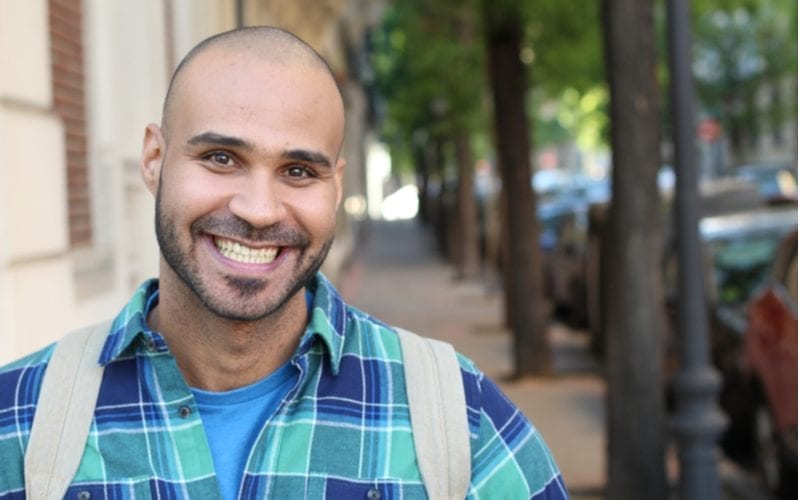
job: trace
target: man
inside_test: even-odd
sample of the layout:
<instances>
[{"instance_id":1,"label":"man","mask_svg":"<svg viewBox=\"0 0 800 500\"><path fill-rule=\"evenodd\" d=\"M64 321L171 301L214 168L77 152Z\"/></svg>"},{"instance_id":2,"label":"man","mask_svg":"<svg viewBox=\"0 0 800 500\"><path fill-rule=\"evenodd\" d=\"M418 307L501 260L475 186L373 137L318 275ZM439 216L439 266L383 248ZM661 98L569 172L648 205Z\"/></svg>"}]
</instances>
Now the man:
<instances>
[{"instance_id":1,"label":"man","mask_svg":"<svg viewBox=\"0 0 800 500\"><path fill-rule=\"evenodd\" d=\"M177 68L165 101L161 128L150 124L145 131L141 168L143 180L156 199L156 231L161 253L159 279L145 282L113 322L99 359L104 371L90 434L68 496L188 498L426 498L414 451L397 332L345 303L319 270L334 237L335 214L342 197L344 108L333 74L318 54L295 36L273 27L240 29L212 37L194 48ZM566 496L558 470L541 438L521 413L468 360L460 358L468 414L472 466L469 498L562 498ZM0 497L24 498L23 460L43 373L52 353L52 346L0 370Z\"/></svg>"}]
</instances>

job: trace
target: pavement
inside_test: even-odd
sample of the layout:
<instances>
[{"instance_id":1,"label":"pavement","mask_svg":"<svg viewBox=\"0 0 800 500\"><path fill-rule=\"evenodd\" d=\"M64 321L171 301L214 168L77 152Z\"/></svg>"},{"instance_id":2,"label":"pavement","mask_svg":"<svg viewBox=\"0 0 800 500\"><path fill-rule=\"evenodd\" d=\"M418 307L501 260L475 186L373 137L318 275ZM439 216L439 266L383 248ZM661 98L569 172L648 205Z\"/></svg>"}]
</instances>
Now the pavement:
<instances>
[{"instance_id":1,"label":"pavement","mask_svg":"<svg viewBox=\"0 0 800 500\"><path fill-rule=\"evenodd\" d=\"M561 470L572 500L603 500L606 481L605 397L606 387L598 363L589 352L587 333L553 322L548 332L553 358L553 374L548 377L532 377L512 381L511 337L503 325L502 296L499 290L488 287L481 281L456 281L453 269L438 256L432 237L416 222L370 222L366 227L363 241L339 284L340 291L348 302L388 323L452 343L457 350L473 360L531 420L545 438ZM772 500L749 473L726 460L720 460L720 472L724 500ZM667 458L668 475L673 486L673 497L677 499L677 462L671 449Z\"/></svg>"}]
</instances>

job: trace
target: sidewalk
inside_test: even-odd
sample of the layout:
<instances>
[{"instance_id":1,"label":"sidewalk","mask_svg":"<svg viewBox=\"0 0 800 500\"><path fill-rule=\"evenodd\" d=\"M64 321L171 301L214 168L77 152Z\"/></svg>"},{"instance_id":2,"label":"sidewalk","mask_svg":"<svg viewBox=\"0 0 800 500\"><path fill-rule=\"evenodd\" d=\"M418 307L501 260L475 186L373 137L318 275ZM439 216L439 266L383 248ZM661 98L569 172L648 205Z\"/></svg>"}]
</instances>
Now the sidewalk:
<instances>
[{"instance_id":1,"label":"sidewalk","mask_svg":"<svg viewBox=\"0 0 800 500\"><path fill-rule=\"evenodd\" d=\"M456 282L451 270L435 253L432 238L415 222L385 223L374 222L368 227L366 239L339 288L348 302L388 323L452 343L456 349L470 358L503 389L537 427L547 441L560 468L573 500L598 500L604 498L606 461L605 424L605 384L599 373L599 366L588 352L588 339L582 332L572 331L556 323L549 332L554 358L554 376L549 378L530 378L513 382L507 381L511 370L511 338L502 325L502 298L499 292L490 292L479 283ZM744 473L724 460L720 470L726 499L768 500Z\"/></svg>"}]
</instances>

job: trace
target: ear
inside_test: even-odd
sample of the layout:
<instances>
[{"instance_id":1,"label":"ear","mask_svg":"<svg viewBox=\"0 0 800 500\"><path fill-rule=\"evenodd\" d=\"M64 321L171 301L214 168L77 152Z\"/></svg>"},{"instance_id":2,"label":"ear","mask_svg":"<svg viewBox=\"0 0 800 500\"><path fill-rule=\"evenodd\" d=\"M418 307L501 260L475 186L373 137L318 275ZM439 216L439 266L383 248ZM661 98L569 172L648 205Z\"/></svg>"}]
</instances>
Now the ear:
<instances>
[{"instance_id":1,"label":"ear","mask_svg":"<svg viewBox=\"0 0 800 500\"><path fill-rule=\"evenodd\" d=\"M336 164L334 174L335 178L336 192L336 205L337 210L341 202L343 195L343 182L344 168L347 161L343 158L339 158Z\"/></svg>"},{"instance_id":2,"label":"ear","mask_svg":"<svg viewBox=\"0 0 800 500\"><path fill-rule=\"evenodd\" d=\"M157 192L160 178L160 172L165 153L165 143L162 130L154 124L146 126L143 143L140 167L143 180L148 189L154 196Z\"/></svg>"}]
</instances>

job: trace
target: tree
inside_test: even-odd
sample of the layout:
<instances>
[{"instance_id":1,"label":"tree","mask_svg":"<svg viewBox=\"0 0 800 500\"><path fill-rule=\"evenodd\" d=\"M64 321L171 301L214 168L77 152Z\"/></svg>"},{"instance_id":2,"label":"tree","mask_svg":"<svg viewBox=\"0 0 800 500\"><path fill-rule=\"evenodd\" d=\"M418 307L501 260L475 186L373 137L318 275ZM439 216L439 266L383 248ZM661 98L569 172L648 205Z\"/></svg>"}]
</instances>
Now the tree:
<instances>
[{"instance_id":1,"label":"tree","mask_svg":"<svg viewBox=\"0 0 800 500\"><path fill-rule=\"evenodd\" d=\"M515 375L546 374L552 369L547 338L547 312L544 307L541 265L538 242L538 222L536 217L534 195L531 184L530 147L530 135L526 108L527 77L525 67L520 58L523 25L517 3L512 1L496 2L484 0L485 26L490 78L493 98L498 162L503 184L504 204L504 243L506 254L504 277L510 324L514 340Z\"/></svg>"},{"instance_id":2,"label":"tree","mask_svg":"<svg viewBox=\"0 0 800 500\"><path fill-rule=\"evenodd\" d=\"M602 253L605 267L603 289L605 315L604 328L607 333L606 370L608 382L608 497L616 499L664 499L667 495L664 458L666 432L663 403L662 342L664 327L660 258L662 250L657 173L660 163L660 125L657 92L653 0L604 0L603 7L606 61L611 100L612 184L613 196L606 226Z\"/></svg>"},{"instance_id":3,"label":"tree","mask_svg":"<svg viewBox=\"0 0 800 500\"><path fill-rule=\"evenodd\" d=\"M476 278L480 270L476 208L473 189L474 168L472 136L480 132L482 120L481 94L485 88L481 47L475 35L476 18L473 3L451 0L410 0L391 7L375 62L382 92L389 102L388 128L396 147L416 149L417 166L422 182L421 206L426 207L427 191L433 172L441 172L437 181L443 186L449 186L456 178L455 205L445 207L447 216L441 224L446 253L455 262L457 278ZM439 165L427 165L425 151L428 147L435 149ZM455 163L456 169L444 168L450 163Z\"/></svg>"},{"instance_id":4,"label":"tree","mask_svg":"<svg viewBox=\"0 0 800 500\"><path fill-rule=\"evenodd\" d=\"M581 108L570 110L575 123L567 133L586 132L596 143L604 120L598 118L606 102L599 55L599 30L593 0L536 0L524 3L513 1L408 0L393 4L378 40L375 62L380 87L389 104L384 134L397 149L412 149L416 152L403 157L418 159L423 187L446 179L436 179L437 166L425 159L442 157L445 150L457 164L460 224L455 224L463 250L452 251L464 275L469 275L474 254L470 209L472 154L475 150L474 138L484 136L486 74L492 79L498 166L504 178L503 200L509 203L500 213L508 232L501 245L506 253L505 295L508 322L515 339L515 374L546 373L550 365L546 333L550 308L542 292L535 196L531 188L531 129L528 116L538 116L535 101L525 99L533 87L542 102L568 102ZM472 34L477 18L484 17L483 38ZM484 53L495 59L484 66ZM584 105L590 101L598 102L587 111ZM562 99L568 87L570 99ZM424 214L434 220L435 214ZM514 40L507 43L509 33Z\"/></svg>"},{"instance_id":5,"label":"tree","mask_svg":"<svg viewBox=\"0 0 800 500\"><path fill-rule=\"evenodd\" d=\"M777 131L788 121L796 116L797 28L797 2L740 0L703 0L695 5L696 44L694 69L699 96L707 114L720 120L729 137L734 154L740 157L749 139L753 142L765 127ZM760 104L758 94L765 91L770 96L768 105Z\"/></svg>"},{"instance_id":6,"label":"tree","mask_svg":"<svg viewBox=\"0 0 800 500\"><path fill-rule=\"evenodd\" d=\"M607 143L607 95L604 74L599 13L596 0L532 0L522 4L525 29L523 56L530 60L529 85L533 99L529 100L529 116L534 117L534 143L537 147L577 140L582 145L596 148ZM587 102L597 102L594 106L587 106Z\"/></svg>"}]
</instances>

